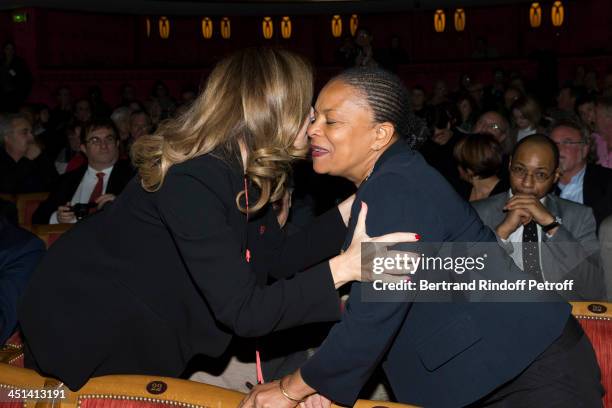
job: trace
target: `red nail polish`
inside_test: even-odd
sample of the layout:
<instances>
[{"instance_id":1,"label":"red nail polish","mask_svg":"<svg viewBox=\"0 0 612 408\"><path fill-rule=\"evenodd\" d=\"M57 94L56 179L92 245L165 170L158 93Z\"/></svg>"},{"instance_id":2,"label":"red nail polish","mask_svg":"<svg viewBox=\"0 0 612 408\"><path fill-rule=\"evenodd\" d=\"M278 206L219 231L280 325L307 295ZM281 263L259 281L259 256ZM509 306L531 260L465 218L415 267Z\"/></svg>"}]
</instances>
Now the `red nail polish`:
<instances>
[{"instance_id":1,"label":"red nail polish","mask_svg":"<svg viewBox=\"0 0 612 408\"><path fill-rule=\"evenodd\" d=\"M421 235L419 234L415 234L415 238L416 240L420 240L421 239Z\"/></svg>"}]
</instances>

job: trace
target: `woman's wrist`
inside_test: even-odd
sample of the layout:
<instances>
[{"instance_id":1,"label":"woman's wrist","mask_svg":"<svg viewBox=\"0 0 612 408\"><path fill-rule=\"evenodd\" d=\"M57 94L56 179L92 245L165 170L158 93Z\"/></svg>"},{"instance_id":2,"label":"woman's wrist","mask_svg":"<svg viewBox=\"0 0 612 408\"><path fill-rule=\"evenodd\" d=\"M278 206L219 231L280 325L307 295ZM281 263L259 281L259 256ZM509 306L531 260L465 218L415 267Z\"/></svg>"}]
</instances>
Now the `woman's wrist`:
<instances>
[{"instance_id":1,"label":"woman's wrist","mask_svg":"<svg viewBox=\"0 0 612 408\"><path fill-rule=\"evenodd\" d=\"M350 281L345 270L344 265L344 255L340 254L332 258L328 261L330 269L334 283L336 289L342 286Z\"/></svg>"},{"instance_id":2,"label":"woman's wrist","mask_svg":"<svg viewBox=\"0 0 612 408\"><path fill-rule=\"evenodd\" d=\"M290 374L282 378L279 382L279 386L283 395L289 400L297 404L301 402L309 396L317 392L306 384L302 378L299 370L291 374Z\"/></svg>"}]
</instances>

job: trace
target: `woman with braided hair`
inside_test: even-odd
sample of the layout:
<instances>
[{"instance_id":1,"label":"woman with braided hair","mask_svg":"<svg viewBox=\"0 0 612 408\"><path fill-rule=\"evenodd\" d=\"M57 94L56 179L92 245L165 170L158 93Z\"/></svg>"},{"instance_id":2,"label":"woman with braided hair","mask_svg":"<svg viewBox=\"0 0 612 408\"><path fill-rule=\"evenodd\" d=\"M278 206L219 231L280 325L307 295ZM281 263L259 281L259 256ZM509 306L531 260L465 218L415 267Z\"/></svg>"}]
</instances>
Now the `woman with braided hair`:
<instances>
[{"instance_id":1,"label":"woman with braided hair","mask_svg":"<svg viewBox=\"0 0 612 408\"><path fill-rule=\"evenodd\" d=\"M602 387L599 383L599 369L591 345L570 312L571 308L557 296L540 292L528 295L529 302L499 302L497 297L487 302L435 302L419 293L396 297L389 293L370 298L377 290L374 284L357 282L353 284L341 321L334 326L320 348L300 369L278 381L256 386L242 403L241 408L290 408L300 404L306 407L330 407L330 400L349 406L353 405L362 387L381 363L396 399L402 402L427 407L553 407L601 406ZM448 242L485 243L493 267L484 270L486 278L525 277L495 240L495 235L484 225L470 205L459 196L440 174L430 167L415 149L424 138L424 125L410 113L407 91L397 76L377 68L354 68L334 77L320 92L314 110L314 121L308 126L314 171L347 178L358 187L344 246L352 240L357 212L361 202L368 202L367 234L379 234L398 229L423 233L418 245ZM419 279L436 279L418 269L411 277L412 283Z\"/></svg>"},{"instance_id":2,"label":"woman with braided hair","mask_svg":"<svg viewBox=\"0 0 612 408\"><path fill-rule=\"evenodd\" d=\"M246 49L226 58L213 69L202 93L188 110L176 119L163 123L153 135L143 136L134 145L130 154L140 173L111 205L84 220L56 242L33 275L19 308L19 318L26 345L26 365L61 380L74 391L92 377L111 374L141 374L179 376L195 354L218 358L230 349L234 336L256 337L293 326L339 319L340 307L336 288L351 280L360 279L360 242L374 240L414 240L414 234L396 234L372 239L361 234L345 253L338 255L345 234L352 198L340 204L301 232L285 240L270 204L284 196L291 162L307 153L306 128L311 118L312 73L308 62L291 52L272 49ZM362 226L365 218L365 210L360 215ZM276 261L263 265L262 260Z\"/></svg>"}]
</instances>

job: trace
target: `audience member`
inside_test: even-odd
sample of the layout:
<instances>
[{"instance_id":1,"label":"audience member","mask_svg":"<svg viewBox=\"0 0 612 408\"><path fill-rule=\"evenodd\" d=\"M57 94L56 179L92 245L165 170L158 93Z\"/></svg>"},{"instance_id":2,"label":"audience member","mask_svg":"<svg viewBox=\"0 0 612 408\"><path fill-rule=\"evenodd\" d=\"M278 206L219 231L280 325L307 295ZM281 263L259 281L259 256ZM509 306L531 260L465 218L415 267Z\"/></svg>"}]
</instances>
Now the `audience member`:
<instances>
[{"instance_id":1,"label":"audience member","mask_svg":"<svg viewBox=\"0 0 612 408\"><path fill-rule=\"evenodd\" d=\"M4 43L0 60L0 112L16 112L19 107L25 102L31 90L32 82L32 78L29 70L24 60L16 55L15 44L11 41Z\"/></svg>"},{"instance_id":2,"label":"audience member","mask_svg":"<svg viewBox=\"0 0 612 408\"><path fill-rule=\"evenodd\" d=\"M446 82L442 80L437 80L434 85L433 90L432 96L429 102L429 105L434 106L449 102L448 93L448 88Z\"/></svg>"},{"instance_id":3,"label":"audience member","mask_svg":"<svg viewBox=\"0 0 612 408\"><path fill-rule=\"evenodd\" d=\"M482 114L478 119L473 130L474 133L490 133L502 147L503 154L506 156L510 153L515 143L515 140L511 133L508 121L500 114L494 111L490 111Z\"/></svg>"},{"instance_id":4,"label":"audience member","mask_svg":"<svg viewBox=\"0 0 612 408\"><path fill-rule=\"evenodd\" d=\"M131 84L127 83L121 86L120 93L120 107L125 107L129 106L130 103L136 100L136 94L134 88Z\"/></svg>"},{"instance_id":5,"label":"audience member","mask_svg":"<svg viewBox=\"0 0 612 408\"><path fill-rule=\"evenodd\" d=\"M123 142L128 140L130 136L130 121L131 111L129 107L125 106L120 106L114 110L110 117L117 129L119 134L119 141Z\"/></svg>"},{"instance_id":6,"label":"audience member","mask_svg":"<svg viewBox=\"0 0 612 408\"><path fill-rule=\"evenodd\" d=\"M87 99L79 99L75 104L74 117L80 124L85 124L92 120L92 109L90 101Z\"/></svg>"},{"instance_id":7,"label":"audience member","mask_svg":"<svg viewBox=\"0 0 612 408\"><path fill-rule=\"evenodd\" d=\"M151 119L147 113L143 111L136 111L131 113L130 118L129 130L131 142L133 142L137 140L141 137L149 133L153 130L152 127Z\"/></svg>"},{"instance_id":8,"label":"audience member","mask_svg":"<svg viewBox=\"0 0 612 408\"><path fill-rule=\"evenodd\" d=\"M504 110L509 113L510 113L512 109L512 105L519 99L525 95L522 90L518 88L514 87L508 87L504 93L503 99L504 103Z\"/></svg>"},{"instance_id":9,"label":"audience member","mask_svg":"<svg viewBox=\"0 0 612 408\"><path fill-rule=\"evenodd\" d=\"M135 172L128 161L118 161L119 153L119 143L116 129L111 120L90 123L86 128L81 137L81 150L88 159L88 166L83 166L79 169L65 174L61 176L57 188L52 191L47 200L42 203L33 215L33 224L42 224L73 223L95 209L100 209L107 203L113 200L123 189Z\"/></svg>"},{"instance_id":10,"label":"audience member","mask_svg":"<svg viewBox=\"0 0 612 408\"><path fill-rule=\"evenodd\" d=\"M612 168L612 96L605 96L598 99L596 104L595 117L596 133L593 133L593 139L596 147L597 163L603 167Z\"/></svg>"},{"instance_id":11,"label":"audience member","mask_svg":"<svg viewBox=\"0 0 612 408\"><path fill-rule=\"evenodd\" d=\"M534 98L529 96L524 96L515 101L511 108L512 118L517 131L517 141L521 140L525 137L537 133L542 118L540 106Z\"/></svg>"},{"instance_id":12,"label":"audience member","mask_svg":"<svg viewBox=\"0 0 612 408\"><path fill-rule=\"evenodd\" d=\"M42 151L39 145L35 143L31 124L26 116L22 114L10 114L0 118L0 193L14 194L49 191L54 186L58 175L52 162Z\"/></svg>"},{"instance_id":13,"label":"audience member","mask_svg":"<svg viewBox=\"0 0 612 408\"><path fill-rule=\"evenodd\" d=\"M470 134L461 138L454 147L453 155L458 167L460 177L469 184L468 188L461 192L464 198L469 201L474 201L486 198L492 195L508 191L509 185L507 178L500 178L500 172L502 165L503 155L501 146L491 134Z\"/></svg>"},{"instance_id":14,"label":"audience member","mask_svg":"<svg viewBox=\"0 0 612 408\"><path fill-rule=\"evenodd\" d=\"M80 135L83 127L79 124L73 123L69 125L65 128L67 142L65 147L59 152L55 161L55 166L57 171L60 175L78 168L87 162L87 159L81 151L80 148L81 144Z\"/></svg>"},{"instance_id":15,"label":"audience member","mask_svg":"<svg viewBox=\"0 0 612 408\"><path fill-rule=\"evenodd\" d=\"M461 93L456 99L456 107L459 112L460 116L460 123L456 129L464 133L471 133L474 125L478 116L478 108L474 100L471 95L466 93Z\"/></svg>"},{"instance_id":16,"label":"audience member","mask_svg":"<svg viewBox=\"0 0 612 408\"><path fill-rule=\"evenodd\" d=\"M456 190L462 191L466 188L463 181L460 178L456 163L453 156L453 150L460 137L455 131L455 126L457 122L457 118L447 105L439 105L430 108L427 114L426 122L430 137L428 137L420 148L421 153L429 164L441 173Z\"/></svg>"},{"instance_id":17,"label":"audience member","mask_svg":"<svg viewBox=\"0 0 612 408\"><path fill-rule=\"evenodd\" d=\"M355 38L355 42L357 46L357 54L355 58L355 66L377 66L378 64L374 58L374 54L373 43L374 38L371 32L366 28L359 28L356 33Z\"/></svg>"},{"instance_id":18,"label":"audience member","mask_svg":"<svg viewBox=\"0 0 612 408\"><path fill-rule=\"evenodd\" d=\"M595 103L596 99L591 95L584 95L577 98L576 107L576 112L581 121L586 125L590 132L594 132L596 130L595 115Z\"/></svg>"},{"instance_id":19,"label":"audience member","mask_svg":"<svg viewBox=\"0 0 612 408\"><path fill-rule=\"evenodd\" d=\"M176 109L176 104L170 95L169 89L163 81L159 80L154 84L151 96L152 101L154 101L159 105L160 111L160 119L163 120L169 118L173 116Z\"/></svg>"},{"instance_id":20,"label":"audience member","mask_svg":"<svg viewBox=\"0 0 612 408\"><path fill-rule=\"evenodd\" d=\"M559 196L564 199L583 204L592 208L595 219L598 225L608 216L612 214L612 170L603 167L595 164L587 164L590 147L590 141L588 129L579 122L567 119L554 124L550 131L550 138L557 144L559 151L560 177L557 185L560 191Z\"/></svg>"},{"instance_id":21,"label":"audience member","mask_svg":"<svg viewBox=\"0 0 612 408\"><path fill-rule=\"evenodd\" d=\"M50 123L50 128L54 130L62 132L64 128L73 118L73 109L71 92L69 88L64 85L57 90L55 96L57 100L57 104L51 112Z\"/></svg>"},{"instance_id":22,"label":"audience member","mask_svg":"<svg viewBox=\"0 0 612 408\"><path fill-rule=\"evenodd\" d=\"M423 87L419 85L416 86L411 89L411 101L413 113L420 118L425 119L427 114L428 109L425 103L426 99L425 91Z\"/></svg>"},{"instance_id":23,"label":"audience member","mask_svg":"<svg viewBox=\"0 0 612 408\"><path fill-rule=\"evenodd\" d=\"M570 85L563 85L558 93L557 99L557 106L548 110L546 116L552 122L564 119L574 119L575 117L576 101L578 97L578 89Z\"/></svg>"},{"instance_id":24,"label":"audience member","mask_svg":"<svg viewBox=\"0 0 612 408\"><path fill-rule=\"evenodd\" d=\"M563 294L571 300L600 300L605 298L605 289L602 271L599 264L599 244L596 234L596 223L591 209L587 207L558 197L549 193L554 184L559 179L559 152L555 143L543 135L537 134L526 137L516 145L511 158L510 167L510 192L501 193L483 200L472 203L484 223L494 230L501 244L512 257L518 267L544 282L558 282L566 280L573 280L572 292Z\"/></svg>"}]
</instances>

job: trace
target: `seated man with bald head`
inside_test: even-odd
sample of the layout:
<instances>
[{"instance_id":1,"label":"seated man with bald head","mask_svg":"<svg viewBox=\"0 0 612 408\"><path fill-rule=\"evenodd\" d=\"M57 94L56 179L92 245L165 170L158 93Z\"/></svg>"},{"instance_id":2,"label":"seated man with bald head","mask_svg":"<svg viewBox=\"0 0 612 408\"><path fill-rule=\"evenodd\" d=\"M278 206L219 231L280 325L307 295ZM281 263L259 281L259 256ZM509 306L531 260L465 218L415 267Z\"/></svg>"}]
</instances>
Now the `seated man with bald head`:
<instances>
[{"instance_id":1,"label":"seated man with bald head","mask_svg":"<svg viewBox=\"0 0 612 408\"><path fill-rule=\"evenodd\" d=\"M522 139L513 150L509 166L511 190L472 203L481 218L495 233L500 243L511 256L519 268L530 273L543 282L556 282L573 281L571 291L562 293L569 300L600 300L606 298L603 272L599 263L599 245L596 234L596 223L591 208L549 194L559 178L559 152L555 143L544 135L536 134Z\"/></svg>"}]
</instances>

